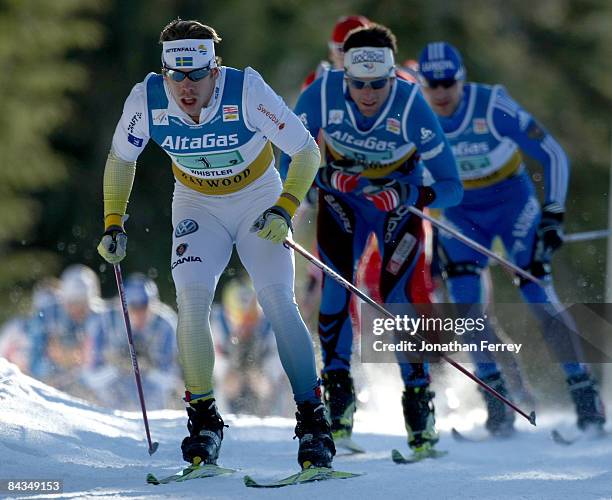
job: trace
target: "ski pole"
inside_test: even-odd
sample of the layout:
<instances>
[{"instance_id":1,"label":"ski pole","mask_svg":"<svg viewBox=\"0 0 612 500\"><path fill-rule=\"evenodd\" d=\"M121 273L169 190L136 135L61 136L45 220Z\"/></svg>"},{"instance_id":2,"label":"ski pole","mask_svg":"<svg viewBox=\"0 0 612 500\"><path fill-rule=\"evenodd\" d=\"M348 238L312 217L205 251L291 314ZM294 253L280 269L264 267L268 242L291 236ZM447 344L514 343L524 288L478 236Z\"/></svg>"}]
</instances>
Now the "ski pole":
<instances>
[{"instance_id":1,"label":"ski pole","mask_svg":"<svg viewBox=\"0 0 612 500\"><path fill-rule=\"evenodd\" d=\"M148 451L151 456L157 449L160 443L156 442L152 442L148 422L143 391L138 363L137 360L129 317L127 303L120 265L114 264L114 271L125 323L131 360L136 381L147 439L149 448Z\"/></svg>"},{"instance_id":2,"label":"ski pole","mask_svg":"<svg viewBox=\"0 0 612 500\"><path fill-rule=\"evenodd\" d=\"M590 240L607 238L612 236L612 229L604 229L602 230L597 230L568 234L563 237L563 241L567 243L570 242L575 242L588 241Z\"/></svg>"},{"instance_id":3,"label":"ski pole","mask_svg":"<svg viewBox=\"0 0 612 500\"><path fill-rule=\"evenodd\" d=\"M439 229L446 232L468 246L484 255L489 257L495 260L508 269L511 270L541 287L546 288L545 283L531 274L508 260L502 257L475 241L461 233L445 223L435 218L412 206L407 206L408 210L415 215L430 222Z\"/></svg>"},{"instance_id":4,"label":"ski pole","mask_svg":"<svg viewBox=\"0 0 612 500\"><path fill-rule=\"evenodd\" d=\"M284 242L285 246L291 248L297 252L342 286L369 304L382 314L390 318L395 319L394 315L329 267L322 262L298 244L288 238ZM536 426L536 417L535 410L528 414L482 380L446 355L442 354L439 356L452 366L474 381L485 390L490 393L529 421L532 425ZM415 332L416 337L425 342L428 342L426 338Z\"/></svg>"}]
</instances>

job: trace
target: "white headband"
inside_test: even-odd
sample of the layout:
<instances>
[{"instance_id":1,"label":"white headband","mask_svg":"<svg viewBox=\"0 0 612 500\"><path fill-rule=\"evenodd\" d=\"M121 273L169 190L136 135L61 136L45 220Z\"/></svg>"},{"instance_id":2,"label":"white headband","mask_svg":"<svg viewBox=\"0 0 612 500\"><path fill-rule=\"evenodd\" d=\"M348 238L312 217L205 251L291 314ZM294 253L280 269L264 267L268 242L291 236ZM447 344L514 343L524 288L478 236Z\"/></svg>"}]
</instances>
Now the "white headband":
<instances>
[{"instance_id":1,"label":"white headband","mask_svg":"<svg viewBox=\"0 0 612 500\"><path fill-rule=\"evenodd\" d=\"M347 76L357 78L379 78L392 76L394 72L395 66L393 51L387 47L361 47L357 48L352 48L344 54L344 69Z\"/></svg>"},{"instance_id":2,"label":"white headband","mask_svg":"<svg viewBox=\"0 0 612 500\"><path fill-rule=\"evenodd\" d=\"M181 39L183 40L163 41L162 62L164 66L173 69L184 69L214 67L216 66L214 44L213 39Z\"/></svg>"}]
</instances>

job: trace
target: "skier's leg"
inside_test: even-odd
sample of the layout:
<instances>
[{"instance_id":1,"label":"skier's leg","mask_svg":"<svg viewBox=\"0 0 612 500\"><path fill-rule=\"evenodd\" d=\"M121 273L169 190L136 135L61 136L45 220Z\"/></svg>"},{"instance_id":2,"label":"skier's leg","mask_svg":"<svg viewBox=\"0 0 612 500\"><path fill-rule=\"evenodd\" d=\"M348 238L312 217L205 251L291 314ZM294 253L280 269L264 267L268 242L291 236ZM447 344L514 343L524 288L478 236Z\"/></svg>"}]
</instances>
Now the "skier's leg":
<instances>
[{"instance_id":1,"label":"skier's leg","mask_svg":"<svg viewBox=\"0 0 612 500\"><path fill-rule=\"evenodd\" d=\"M325 417L325 408L321 401L321 393L316 372L313 344L310 335L297 307L294 294L294 260L293 251L283 246L260 238L250 230L251 221L245 219L239 226L236 239L236 245L239 256L251 278L261 307L274 332L281 362L291 384L298 411L296 415L297 423L295 434L300 439L298 461L303 468L308 463L316 466L330 467L335 450L330 427ZM252 213L258 213L266 208L253 206ZM253 205L257 205L262 200L253 200Z\"/></svg>"},{"instance_id":2,"label":"skier's leg","mask_svg":"<svg viewBox=\"0 0 612 500\"><path fill-rule=\"evenodd\" d=\"M241 260L252 280L258 299L266 318L270 323L274 333L281 362L291 384L296 402L310 401L315 402L320 400L313 345L307 328L302 319L296 303L293 289L294 275L294 252L280 244L274 244L247 230L239 231L236 243L237 250Z\"/></svg>"},{"instance_id":3,"label":"skier's leg","mask_svg":"<svg viewBox=\"0 0 612 500\"><path fill-rule=\"evenodd\" d=\"M210 328L210 309L217 281L230 258L232 247L232 239L220 222L203 206L195 206L176 193L173 205L173 225L174 229L171 265L176 289L178 310L177 340L180 360L185 380L187 408L189 418L188 427L190 435L182 441L183 458L189 462L216 463L223 436L223 421L217 411L213 391L214 346Z\"/></svg>"},{"instance_id":4,"label":"skier's leg","mask_svg":"<svg viewBox=\"0 0 612 500\"><path fill-rule=\"evenodd\" d=\"M412 275L423 249L423 233L421 219L408 213L402 213L401 209L386 215L377 235L378 240L383 242L382 249L381 293L385 303L412 304L411 285ZM435 411L433 401L434 393L429 390L430 380L428 363L409 363L398 358L401 374L405 388L402 395L402 406L409 447L416 451L428 450L435 445L439 438L435 428Z\"/></svg>"},{"instance_id":5,"label":"skier's leg","mask_svg":"<svg viewBox=\"0 0 612 500\"><path fill-rule=\"evenodd\" d=\"M508 386L509 391L516 399L516 401L527 407L533 407L535 404L535 399L531 388L525 378L517 356L513 353L508 352L496 353L497 362L501 364ZM488 266L481 274L481 282L483 285L483 291L484 301L487 305L487 310L488 320L491 326L490 330L496 338L495 343L510 343L511 340L500 323L495 313L493 290L493 286L490 269Z\"/></svg>"},{"instance_id":6,"label":"skier's leg","mask_svg":"<svg viewBox=\"0 0 612 500\"><path fill-rule=\"evenodd\" d=\"M447 233L440 231L439 236L441 265L448 289L449 297L454 303L461 304L460 309L471 318L484 317L483 290L481 279L481 273L488 263L488 258L475 250L467 246ZM485 247L490 248L492 243L492 235L486 230L473 222L466 211L459 209L447 209L444 218L462 233ZM477 349L470 354L477 366L476 374L480 379L501 372L492 353ZM462 336L462 342L479 344L481 340L495 341L496 337L489 323L485 321L485 327L482 332L478 332L478 336L466 334Z\"/></svg>"},{"instance_id":7,"label":"skier's leg","mask_svg":"<svg viewBox=\"0 0 612 500\"><path fill-rule=\"evenodd\" d=\"M319 198L319 208L317 216L317 237L318 251L320 259L347 280L353 283L355 263L359 256L355 254L355 244L357 225L357 216L352 207L339 196L321 192ZM353 337L349 309L351 293L334 280L324 275L323 280L319 319L319 334L323 358L323 373L333 370L350 370Z\"/></svg>"},{"instance_id":8,"label":"skier's leg","mask_svg":"<svg viewBox=\"0 0 612 500\"><path fill-rule=\"evenodd\" d=\"M545 340L561 363L566 376L566 381L576 409L578 426L582 429L589 427L602 428L605 422L605 411L595 381L591 375L587 365L582 362L584 358L580 344L578 328L572 316L563 309L552 282L550 262L537 262L533 260L536 241L536 232L540 217L540 208L533 192L527 190L516 208L517 214L514 220L521 221L522 232L517 228L504 234L504 243L512 260L518 265L528 270L547 284L544 288L525 280L520 280L520 290L523 297L531 306L532 311L540 324ZM529 220L530 224L525 224L526 213L533 214Z\"/></svg>"},{"instance_id":9,"label":"skier's leg","mask_svg":"<svg viewBox=\"0 0 612 500\"><path fill-rule=\"evenodd\" d=\"M452 301L461 305L461 312L468 317L477 318L484 318L483 293L481 278L481 270L485 268L488 262L486 257L446 234L440 231L441 258L448 285L449 295ZM461 337L463 342L476 344L477 348L470 353L477 365L476 375L503 395L507 396L506 385L497 363L492 353L488 351L481 351L478 346L483 339L496 344L499 340L489 322L485 320L485 328L482 332L466 333ZM486 427L493 435L508 435L513 432L514 414L506 405L486 391L481 391L486 404L488 414ZM460 209L448 209L445 213L446 219L467 236L488 248L492 245L492 232L478 225L467 211Z\"/></svg>"},{"instance_id":10,"label":"skier's leg","mask_svg":"<svg viewBox=\"0 0 612 500\"><path fill-rule=\"evenodd\" d=\"M353 416L356 409L354 384L350 371L353 337L352 323L349 311L351 300L351 293L328 276L324 276L319 318L319 335L323 357L323 380L325 401L330 415L333 435L336 440L349 437L352 432ZM356 264L362 253L369 234L368 226L357 211L340 196L320 192L317 222L317 232L319 256L323 262L349 281L353 282Z\"/></svg>"}]
</instances>

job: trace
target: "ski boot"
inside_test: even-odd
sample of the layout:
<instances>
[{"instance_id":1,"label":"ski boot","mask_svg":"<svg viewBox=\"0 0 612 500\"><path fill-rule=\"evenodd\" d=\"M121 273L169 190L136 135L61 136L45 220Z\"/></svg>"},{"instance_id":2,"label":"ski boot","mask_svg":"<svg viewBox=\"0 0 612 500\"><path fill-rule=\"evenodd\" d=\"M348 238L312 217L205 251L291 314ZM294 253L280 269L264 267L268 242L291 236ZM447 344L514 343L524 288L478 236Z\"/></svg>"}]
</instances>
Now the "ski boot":
<instances>
[{"instance_id":1,"label":"ski boot","mask_svg":"<svg viewBox=\"0 0 612 500\"><path fill-rule=\"evenodd\" d=\"M578 428L584 431L589 430L593 430L598 433L603 433L603 427L606 421L605 410L594 381L588 373L567 378L567 382L572 399L576 408Z\"/></svg>"},{"instance_id":2,"label":"ski boot","mask_svg":"<svg viewBox=\"0 0 612 500\"><path fill-rule=\"evenodd\" d=\"M329 423L326 417L325 406L320 402L317 403L306 402L297 404L295 435L299 440L298 462L303 469L311 467L322 467L331 468L333 456L336 452L335 446L331 435L331 431Z\"/></svg>"},{"instance_id":3,"label":"ski boot","mask_svg":"<svg viewBox=\"0 0 612 500\"><path fill-rule=\"evenodd\" d=\"M435 428L435 409L432 401L435 393L428 390L428 386L421 387L406 387L402 396L402 404L406 430L408 435L408 445L415 453L426 452L432 449L439 439L439 436Z\"/></svg>"},{"instance_id":4,"label":"ski boot","mask_svg":"<svg viewBox=\"0 0 612 500\"><path fill-rule=\"evenodd\" d=\"M356 410L354 387L352 378L348 370L332 370L322 375L324 390L324 399L331 422L331 430L334 440L350 438L352 433L353 423L353 416Z\"/></svg>"},{"instance_id":5,"label":"ski boot","mask_svg":"<svg viewBox=\"0 0 612 500\"><path fill-rule=\"evenodd\" d=\"M497 437L509 437L515 432L514 425L515 416L513 411L503 402L489 392L479 388L485 400L488 417L485 425L490 434ZM481 379L504 397L509 397L502 374L498 372Z\"/></svg>"},{"instance_id":6,"label":"ski boot","mask_svg":"<svg viewBox=\"0 0 612 500\"><path fill-rule=\"evenodd\" d=\"M189 417L187 427L191 434L182 441L181 447L184 461L195 464L216 464L220 449L223 437L224 422L219 414L214 399L207 400L194 402L189 404L187 411Z\"/></svg>"}]
</instances>

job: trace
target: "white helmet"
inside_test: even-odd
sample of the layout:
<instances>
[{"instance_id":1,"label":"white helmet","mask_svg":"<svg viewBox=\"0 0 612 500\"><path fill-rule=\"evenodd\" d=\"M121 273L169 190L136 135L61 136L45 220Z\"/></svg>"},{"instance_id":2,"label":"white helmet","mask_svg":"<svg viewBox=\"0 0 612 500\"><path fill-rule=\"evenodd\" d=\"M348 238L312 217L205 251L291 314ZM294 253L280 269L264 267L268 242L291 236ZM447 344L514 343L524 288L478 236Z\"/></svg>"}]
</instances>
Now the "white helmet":
<instances>
[{"instance_id":1,"label":"white helmet","mask_svg":"<svg viewBox=\"0 0 612 500\"><path fill-rule=\"evenodd\" d=\"M65 269L60 278L61 282L60 287L60 296L63 301L68 303L81 302L88 302L100 296L100 284L97 274L90 268L81 264L74 264Z\"/></svg>"}]
</instances>

